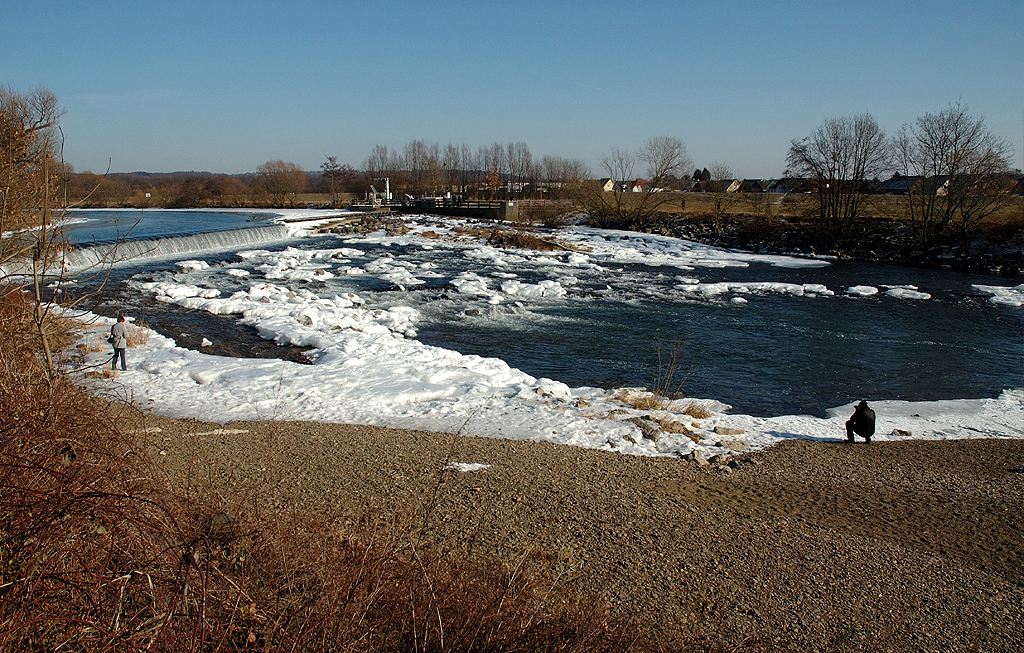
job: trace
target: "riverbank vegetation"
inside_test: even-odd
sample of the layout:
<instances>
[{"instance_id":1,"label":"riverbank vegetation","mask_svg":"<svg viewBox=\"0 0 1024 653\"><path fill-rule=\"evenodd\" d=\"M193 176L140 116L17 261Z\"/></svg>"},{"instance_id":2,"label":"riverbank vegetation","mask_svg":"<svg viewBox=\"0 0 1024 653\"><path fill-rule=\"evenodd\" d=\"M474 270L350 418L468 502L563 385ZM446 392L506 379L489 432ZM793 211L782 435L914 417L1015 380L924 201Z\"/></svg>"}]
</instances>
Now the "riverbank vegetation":
<instances>
[{"instance_id":1,"label":"riverbank vegetation","mask_svg":"<svg viewBox=\"0 0 1024 653\"><path fill-rule=\"evenodd\" d=\"M0 484L0 647L7 651L86 650L231 651L239 650L460 651L627 651L634 638L630 629L609 621L598 600L552 580L549 568L526 556L511 568L484 554L430 539L430 513L380 515L342 532L330 531L295 515L236 500L229 514L197 481L185 495L173 493L136 438L145 431L145 416L125 400L103 401L86 394L63 370L48 375L31 325L32 301L10 292L0 302ZM76 331L73 321L54 318L52 341L66 353Z\"/></svg>"}]
</instances>

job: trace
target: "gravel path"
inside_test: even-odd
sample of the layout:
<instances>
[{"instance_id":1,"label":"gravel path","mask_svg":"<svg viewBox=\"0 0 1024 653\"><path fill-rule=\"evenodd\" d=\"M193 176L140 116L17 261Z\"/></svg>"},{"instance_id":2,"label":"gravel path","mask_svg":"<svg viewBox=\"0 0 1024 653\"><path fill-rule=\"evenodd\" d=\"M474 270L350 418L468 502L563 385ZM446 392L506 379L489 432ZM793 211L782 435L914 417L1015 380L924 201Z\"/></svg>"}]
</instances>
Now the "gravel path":
<instances>
[{"instance_id":1,"label":"gravel path","mask_svg":"<svg viewBox=\"0 0 1024 653\"><path fill-rule=\"evenodd\" d=\"M773 643L820 651L1024 651L1024 536L1024 440L914 441L848 445L792 440L766 451L743 455L728 469L670 458L642 458L565 446L332 424L275 422L214 424L147 416L138 425L140 434L178 492L212 497L227 512L252 502L282 515L294 512L341 531L370 515L429 514L429 531L447 544L468 544L511 561L525 555L595 588L614 610L658 631L713 635L731 643L755 641L770 651ZM442 470L451 462L490 465L475 471Z\"/></svg>"}]
</instances>

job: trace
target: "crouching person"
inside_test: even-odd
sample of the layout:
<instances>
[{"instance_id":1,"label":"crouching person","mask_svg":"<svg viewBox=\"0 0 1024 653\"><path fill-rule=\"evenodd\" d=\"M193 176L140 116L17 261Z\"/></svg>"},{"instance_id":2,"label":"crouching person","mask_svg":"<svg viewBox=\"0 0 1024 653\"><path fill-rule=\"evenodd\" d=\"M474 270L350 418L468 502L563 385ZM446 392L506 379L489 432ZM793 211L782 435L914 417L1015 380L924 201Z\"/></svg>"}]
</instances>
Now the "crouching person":
<instances>
[{"instance_id":1,"label":"crouching person","mask_svg":"<svg viewBox=\"0 0 1024 653\"><path fill-rule=\"evenodd\" d=\"M855 411L851 417L846 423L847 441L851 443L855 441L854 433L864 438L866 443L870 444L871 438L875 431L875 412L870 408L866 402L862 400L856 407Z\"/></svg>"}]
</instances>

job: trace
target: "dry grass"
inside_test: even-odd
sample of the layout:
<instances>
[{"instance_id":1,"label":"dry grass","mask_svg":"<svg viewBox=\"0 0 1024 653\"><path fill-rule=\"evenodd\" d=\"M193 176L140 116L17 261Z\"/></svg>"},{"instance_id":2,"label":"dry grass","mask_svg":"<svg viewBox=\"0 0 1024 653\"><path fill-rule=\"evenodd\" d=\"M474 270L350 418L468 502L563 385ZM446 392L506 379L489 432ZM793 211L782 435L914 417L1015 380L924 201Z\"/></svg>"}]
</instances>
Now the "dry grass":
<instances>
[{"instance_id":1,"label":"dry grass","mask_svg":"<svg viewBox=\"0 0 1024 653\"><path fill-rule=\"evenodd\" d=\"M268 514L243 501L231 515L221 511L219 500L194 491L186 497L172 496L134 438L145 429L142 415L123 404L101 402L85 394L64 375L47 376L27 327L32 306L15 293L4 296L0 313L0 483L0 650L311 651L627 651L635 638L625 624L610 619L602 602L565 584L551 584L550 562L525 554L511 567L473 549L431 541L424 515L397 515L384 520L369 519L342 532L286 514ZM71 342L70 323L50 325L65 330L63 341Z\"/></svg>"},{"instance_id":2,"label":"dry grass","mask_svg":"<svg viewBox=\"0 0 1024 653\"><path fill-rule=\"evenodd\" d=\"M457 226L451 231L458 236L462 236L480 239L485 239L490 232L490 229L479 227Z\"/></svg>"},{"instance_id":3,"label":"dry grass","mask_svg":"<svg viewBox=\"0 0 1024 653\"><path fill-rule=\"evenodd\" d=\"M736 218L764 218L815 221L818 209L817 198L814 194L792 194L784 195L760 193L756 194L741 194L737 201L728 207L724 214ZM685 215L695 217L711 217L714 213L714 198L712 193L684 193L671 191L668 200L657 212L666 215ZM880 195L867 195L861 213L863 218L909 220L905 206L906 199L898 196ZM1013 196L994 214L986 218L983 224L987 229L1015 223L1024 216L1024 197ZM626 204L628 209L640 200L627 193ZM764 215L769 210L771 215Z\"/></svg>"},{"instance_id":4,"label":"dry grass","mask_svg":"<svg viewBox=\"0 0 1024 653\"><path fill-rule=\"evenodd\" d=\"M678 374L683 356L686 351L685 340L672 342L667 353L660 344L657 349L658 369L655 378L653 392L642 389L624 389L617 392L615 396L616 400L637 410L648 412L670 412L671 416L655 416L651 417L664 431L685 435L695 442L700 441L700 436L694 429L700 428L695 425L688 425L678 419L677 415L685 415L695 419L705 419L711 417L713 413L703 403L690 399L681 406L677 404L683 399L682 390L688 374L679 379Z\"/></svg>"},{"instance_id":5,"label":"dry grass","mask_svg":"<svg viewBox=\"0 0 1024 653\"><path fill-rule=\"evenodd\" d=\"M132 348L144 345L148 342L151 332L149 325L145 322L141 320L137 320L130 326L127 341L128 347Z\"/></svg>"},{"instance_id":6,"label":"dry grass","mask_svg":"<svg viewBox=\"0 0 1024 653\"><path fill-rule=\"evenodd\" d=\"M705 419L710 417L714 414L701 402L694 400L687 400L685 404L681 409L673 405L679 399L671 399L655 392L650 392L643 389L628 388L619 390L615 395L614 399L637 410L646 411L669 411L689 416L696 419Z\"/></svg>"},{"instance_id":7,"label":"dry grass","mask_svg":"<svg viewBox=\"0 0 1024 653\"><path fill-rule=\"evenodd\" d=\"M659 410L663 410L667 403L665 399L657 396L655 393L629 388L631 389L623 389L616 392L614 399L635 409L643 411Z\"/></svg>"},{"instance_id":8,"label":"dry grass","mask_svg":"<svg viewBox=\"0 0 1024 653\"><path fill-rule=\"evenodd\" d=\"M705 405L695 400L690 400L684 408L682 413L697 419L706 419L712 417L713 415L712 411Z\"/></svg>"}]
</instances>

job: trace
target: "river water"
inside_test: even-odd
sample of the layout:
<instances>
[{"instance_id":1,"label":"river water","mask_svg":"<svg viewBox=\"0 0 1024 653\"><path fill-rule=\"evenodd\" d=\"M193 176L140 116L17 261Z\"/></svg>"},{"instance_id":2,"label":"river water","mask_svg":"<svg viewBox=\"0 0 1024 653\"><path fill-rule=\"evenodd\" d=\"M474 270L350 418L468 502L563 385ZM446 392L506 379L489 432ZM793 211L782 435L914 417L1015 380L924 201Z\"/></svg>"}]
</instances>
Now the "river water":
<instances>
[{"instance_id":1,"label":"river water","mask_svg":"<svg viewBox=\"0 0 1024 653\"><path fill-rule=\"evenodd\" d=\"M267 213L223 210L207 210L203 211L150 209L121 209L117 210L103 210L71 211L69 223L62 230L64 236L69 243L80 246L92 244L111 243L120 240L136 240L175 237L239 229L267 224L269 217Z\"/></svg>"},{"instance_id":2,"label":"river water","mask_svg":"<svg viewBox=\"0 0 1024 653\"><path fill-rule=\"evenodd\" d=\"M764 263L700 270L700 281L814 283L836 290L836 296L747 295L745 304L678 292L680 269L627 263L576 271L565 296L494 305L454 292L451 280L467 270L492 277L496 269L485 259L467 259L463 251L417 244L384 244L331 236L299 239L261 245L263 249L348 247L349 266L362 267L384 259L414 270L430 269L426 283L407 288L373 275L342 276L301 286L327 296L357 292L369 307L414 306L421 314L416 336L427 344L500 359L534 376L552 378L572 386L664 386L687 396L720 400L738 412L758 416L805 414L824 416L825 410L851 401L891 399L918 401L997 396L1003 389L1024 387L1024 309L993 305L974 285L1016 285L1020 281L984 274L839 261L822 268L781 268ZM202 337L217 344L203 351L227 355L274 356L303 360L300 351L261 340L252 329L238 325L235 317L220 317L159 303L126 287L128 278L159 280L176 274L172 260L115 268L100 313L123 311L140 317L180 345L198 349ZM879 287L914 286L932 298L914 301L881 294L863 298L838 292L859 284ZM247 263L229 251L177 255L246 269ZM513 270L518 280L533 284L551 276L547 270L524 265Z\"/></svg>"}]
</instances>

